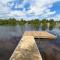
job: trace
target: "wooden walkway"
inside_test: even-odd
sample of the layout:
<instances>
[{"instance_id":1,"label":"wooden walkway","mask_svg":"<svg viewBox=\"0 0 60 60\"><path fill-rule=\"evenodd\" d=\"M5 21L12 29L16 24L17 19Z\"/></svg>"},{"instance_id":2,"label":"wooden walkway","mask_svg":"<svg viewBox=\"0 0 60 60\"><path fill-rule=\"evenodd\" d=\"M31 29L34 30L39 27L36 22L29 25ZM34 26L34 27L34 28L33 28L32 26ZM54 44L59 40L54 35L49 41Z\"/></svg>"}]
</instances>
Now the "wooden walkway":
<instances>
[{"instance_id":1,"label":"wooden walkway","mask_svg":"<svg viewBox=\"0 0 60 60\"><path fill-rule=\"evenodd\" d=\"M35 38L43 38L54 39L58 37L45 31L26 31L23 36L33 36Z\"/></svg>"},{"instance_id":2,"label":"wooden walkway","mask_svg":"<svg viewBox=\"0 0 60 60\"><path fill-rule=\"evenodd\" d=\"M23 36L21 40L20 41L17 46L10 59L8 60L42 60L42 58L37 46L35 41L34 38L50 38L48 39L58 38L56 36L44 31L26 31Z\"/></svg>"},{"instance_id":3,"label":"wooden walkway","mask_svg":"<svg viewBox=\"0 0 60 60\"><path fill-rule=\"evenodd\" d=\"M17 47L13 53L10 59L11 60L42 60L41 54L40 53L38 49L33 36L23 36Z\"/></svg>"}]
</instances>

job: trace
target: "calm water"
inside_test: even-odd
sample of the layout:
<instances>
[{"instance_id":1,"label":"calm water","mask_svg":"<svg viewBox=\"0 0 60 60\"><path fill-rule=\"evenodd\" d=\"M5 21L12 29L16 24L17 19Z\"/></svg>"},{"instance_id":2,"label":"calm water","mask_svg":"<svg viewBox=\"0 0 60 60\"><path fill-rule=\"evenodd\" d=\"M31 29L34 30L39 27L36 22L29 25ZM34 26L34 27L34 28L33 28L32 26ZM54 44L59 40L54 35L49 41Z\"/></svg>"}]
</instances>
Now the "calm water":
<instances>
[{"instance_id":1,"label":"calm water","mask_svg":"<svg viewBox=\"0 0 60 60\"><path fill-rule=\"evenodd\" d=\"M38 27L37 29L29 25L22 26L16 25L18 26L0 26L0 60L9 60L9 58L17 45L20 40L22 35L23 35L24 31L32 31L37 30L42 31L41 25L38 30ZM42 41L41 38L39 42L39 39L36 39L36 42L40 52L42 54L43 60L60 60L60 29L58 28L54 28L51 30L47 29L45 30L57 36L57 39L53 40L49 40L51 41L47 40L47 39Z\"/></svg>"}]
</instances>

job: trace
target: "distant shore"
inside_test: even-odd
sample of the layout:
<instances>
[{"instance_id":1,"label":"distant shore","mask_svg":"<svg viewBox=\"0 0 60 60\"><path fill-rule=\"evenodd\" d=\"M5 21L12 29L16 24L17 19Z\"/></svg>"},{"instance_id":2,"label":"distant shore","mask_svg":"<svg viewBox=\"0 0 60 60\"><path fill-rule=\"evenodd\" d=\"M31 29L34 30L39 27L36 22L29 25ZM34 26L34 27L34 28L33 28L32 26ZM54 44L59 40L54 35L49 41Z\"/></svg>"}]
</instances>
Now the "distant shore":
<instances>
[{"instance_id":1,"label":"distant shore","mask_svg":"<svg viewBox=\"0 0 60 60\"><path fill-rule=\"evenodd\" d=\"M51 30L53 28L57 25L58 26L60 26L60 21L56 21L53 19L48 20L46 19L39 20L39 19L28 20L28 21L22 19L18 20L14 19L16 18L11 18L9 19L0 19L0 26L14 26L18 25L23 26L26 24L28 24L32 26L36 29L37 29L41 26L43 30L47 29L48 28Z\"/></svg>"}]
</instances>

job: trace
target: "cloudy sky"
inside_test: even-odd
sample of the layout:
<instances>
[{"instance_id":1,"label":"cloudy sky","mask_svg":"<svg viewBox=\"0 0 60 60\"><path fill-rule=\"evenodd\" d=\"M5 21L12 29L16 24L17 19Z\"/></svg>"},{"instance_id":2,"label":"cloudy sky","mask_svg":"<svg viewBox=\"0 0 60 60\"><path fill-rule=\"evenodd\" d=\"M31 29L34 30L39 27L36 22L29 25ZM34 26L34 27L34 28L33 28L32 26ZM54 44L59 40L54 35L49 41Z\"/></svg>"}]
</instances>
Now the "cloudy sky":
<instances>
[{"instance_id":1,"label":"cloudy sky","mask_svg":"<svg viewBox=\"0 0 60 60\"><path fill-rule=\"evenodd\" d=\"M52 19L52 18L56 20L59 20L60 18L60 0L1 0L0 3L0 18L11 18L22 19L20 18L27 19L32 19L37 18L42 19L43 18Z\"/></svg>"}]
</instances>

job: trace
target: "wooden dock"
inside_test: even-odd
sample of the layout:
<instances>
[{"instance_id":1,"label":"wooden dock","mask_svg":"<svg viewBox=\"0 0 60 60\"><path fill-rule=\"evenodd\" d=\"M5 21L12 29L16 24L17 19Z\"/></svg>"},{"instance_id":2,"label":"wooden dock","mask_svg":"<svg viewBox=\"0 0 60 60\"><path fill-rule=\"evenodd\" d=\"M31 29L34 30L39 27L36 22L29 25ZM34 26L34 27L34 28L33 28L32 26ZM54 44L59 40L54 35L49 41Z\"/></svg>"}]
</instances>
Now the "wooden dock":
<instances>
[{"instance_id":1,"label":"wooden dock","mask_svg":"<svg viewBox=\"0 0 60 60\"><path fill-rule=\"evenodd\" d=\"M37 46L34 38L46 38L51 39L55 38L53 39L58 38L56 36L45 31L26 31L23 35L22 39L21 39L13 53L9 60L42 60L42 58Z\"/></svg>"},{"instance_id":2,"label":"wooden dock","mask_svg":"<svg viewBox=\"0 0 60 60\"><path fill-rule=\"evenodd\" d=\"M23 36L33 36L35 38L43 38L54 39L58 37L45 31L26 31Z\"/></svg>"},{"instance_id":3,"label":"wooden dock","mask_svg":"<svg viewBox=\"0 0 60 60\"><path fill-rule=\"evenodd\" d=\"M23 36L21 40L13 53L10 59L11 60L42 60L41 54L40 53L38 49L33 36Z\"/></svg>"}]
</instances>

